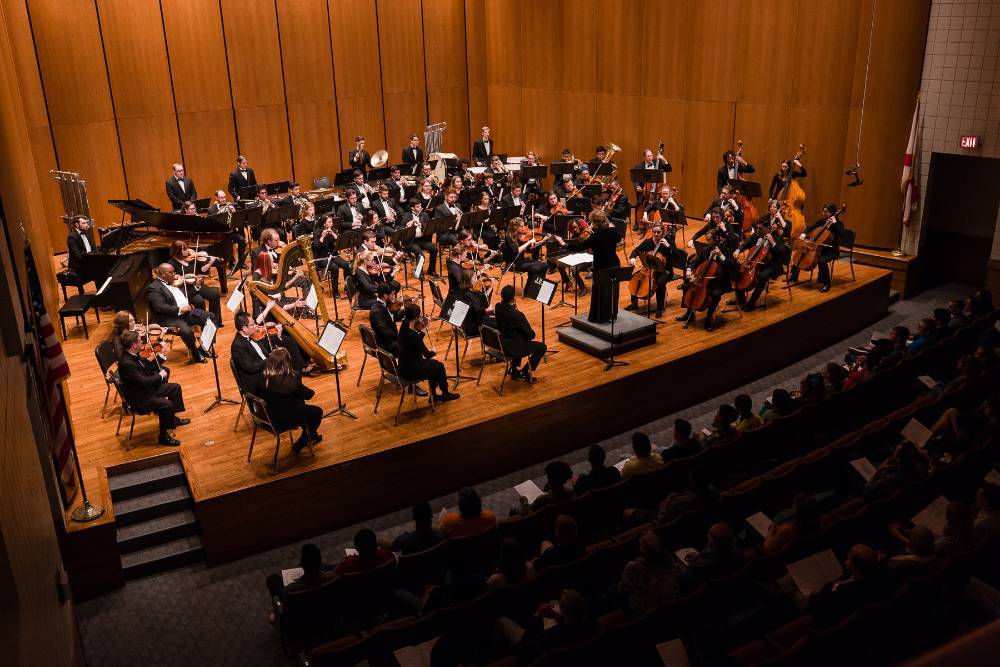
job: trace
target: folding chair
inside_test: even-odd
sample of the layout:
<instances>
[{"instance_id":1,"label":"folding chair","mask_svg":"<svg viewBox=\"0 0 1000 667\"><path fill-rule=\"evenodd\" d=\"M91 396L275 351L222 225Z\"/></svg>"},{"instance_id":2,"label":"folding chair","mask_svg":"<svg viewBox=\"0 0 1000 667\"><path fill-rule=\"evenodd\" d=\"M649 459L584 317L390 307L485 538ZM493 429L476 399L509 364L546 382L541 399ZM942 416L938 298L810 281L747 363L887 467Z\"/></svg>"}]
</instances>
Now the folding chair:
<instances>
[{"instance_id":1,"label":"folding chair","mask_svg":"<svg viewBox=\"0 0 1000 667\"><path fill-rule=\"evenodd\" d=\"M477 380L477 387L480 383L487 362L491 359L498 362L503 362L505 367L503 377L499 391L500 396L502 396L505 382L512 369L513 361L506 353L503 346L502 338L498 330L481 324L480 331L480 337L483 355L483 360Z\"/></svg>"},{"instance_id":2,"label":"folding chair","mask_svg":"<svg viewBox=\"0 0 1000 667\"><path fill-rule=\"evenodd\" d=\"M95 354L100 368L106 382L106 393L100 414L102 420L105 416L105 412L111 388L115 384L109 371L117 361L113 343L110 341L105 341L97 345L95 350Z\"/></svg>"},{"instance_id":3,"label":"folding chair","mask_svg":"<svg viewBox=\"0 0 1000 667\"><path fill-rule=\"evenodd\" d=\"M248 452L247 461L250 462L257 433L259 428L263 428L273 434L276 438L274 455L270 468L271 474L275 474L277 470L277 462L281 439L282 435L300 427L296 425L290 426L283 429L276 428L272 419L269 415L266 405L262 399L248 392L244 394L246 399L249 412L253 420L253 430ZM312 442L307 440L310 452L314 456Z\"/></svg>"},{"instance_id":4,"label":"folding chair","mask_svg":"<svg viewBox=\"0 0 1000 667\"><path fill-rule=\"evenodd\" d=\"M424 380L403 378L399 373L396 359L383 349L376 348L375 352L381 369L380 382L373 413L376 414L381 399L384 386L387 380L400 388L401 393L394 419L394 425L398 425L398 417L408 389L416 386ZM432 413L434 410L434 392L428 380L428 391ZM416 394L414 390L414 398L416 401Z\"/></svg>"},{"instance_id":5,"label":"folding chair","mask_svg":"<svg viewBox=\"0 0 1000 667\"><path fill-rule=\"evenodd\" d=\"M377 354L378 344L373 329L367 325L360 325L359 328L363 350L364 354L357 381L355 386L360 386L361 380L368 356L377 360Z\"/></svg>"},{"instance_id":6,"label":"folding chair","mask_svg":"<svg viewBox=\"0 0 1000 667\"><path fill-rule=\"evenodd\" d=\"M121 402L122 407L115 433L116 437L119 436L121 424L125 415L128 414L131 419L130 428L126 444L126 449L130 451L130 446L128 443L132 440L136 415L147 415L152 414L152 411L141 411L134 408L129 404L124 395L122 382L116 370L112 375L112 379Z\"/></svg>"},{"instance_id":7,"label":"folding chair","mask_svg":"<svg viewBox=\"0 0 1000 667\"><path fill-rule=\"evenodd\" d=\"M246 393L239 380L239 377L237 373L234 359L230 358L229 366L241 397L241 404L235 422L233 432L237 430L239 423L247 404Z\"/></svg>"}]
</instances>

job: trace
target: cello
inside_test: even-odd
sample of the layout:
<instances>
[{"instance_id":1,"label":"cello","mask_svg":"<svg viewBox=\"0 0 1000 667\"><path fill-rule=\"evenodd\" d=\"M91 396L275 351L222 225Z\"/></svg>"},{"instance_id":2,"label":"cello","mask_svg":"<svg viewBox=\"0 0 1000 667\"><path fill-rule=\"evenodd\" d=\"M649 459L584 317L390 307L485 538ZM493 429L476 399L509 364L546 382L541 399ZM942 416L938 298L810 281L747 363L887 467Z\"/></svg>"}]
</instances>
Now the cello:
<instances>
[{"instance_id":1,"label":"cello","mask_svg":"<svg viewBox=\"0 0 1000 667\"><path fill-rule=\"evenodd\" d=\"M632 276L629 281L629 289L631 296L637 299L649 299L653 293L656 275L667 271L666 257L656 253L661 244L666 245L662 237L653 249L638 256L639 262L635 267ZM666 249L669 253L669 245Z\"/></svg>"},{"instance_id":2,"label":"cello","mask_svg":"<svg viewBox=\"0 0 1000 667\"><path fill-rule=\"evenodd\" d=\"M735 290L742 291L749 289L756 284L759 269L768 262L771 254L772 243L762 236L755 247L741 257L739 271L733 286ZM772 225L768 230L768 234L774 234L776 225Z\"/></svg>"},{"instance_id":3,"label":"cello","mask_svg":"<svg viewBox=\"0 0 1000 667\"><path fill-rule=\"evenodd\" d=\"M752 231L753 223L758 217L758 212L755 205L752 200L741 192L737 190L735 194L735 200L740 207L744 214L744 219L742 231L745 237ZM737 140L737 148L734 155L738 158L741 158L744 142L741 140ZM736 169L737 180L744 180L739 168L739 163L737 160Z\"/></svg>"},{"instance_id":4,"label":"cello","mask_svg":"<svg viewBox=\"0 0 1000 667\"><path fill-rule=\"evenodd\" d=\"M799 239L796 244L796 248L791 259L791 264L800 271L812 271L818 263L821 248L830 246L833 234L830 228L834 221L847 211L846 205L842 205L835 213L827 218L823 225L817 227L810 232L806 239Z\"/></svg>"},{"instance_id":5,"label":"cello","mask_svg":"<svg viewBox=\"0 0 1000 667\"><path fill-rule=\"evenodd\" d=\"M682 298L682 306L691 311L701 311L706 310L711 301L709 290L710 282L721 274L723 267L714 259L722 253L716 244L712 249L705 260L701 261L693 270ZM712 244L716 243L713 237Z\"/></svg>"},{"instance_id":6,"label":"cello","mask_svg":"<svg viewBox=\"0 0 1000 667\"><path fill-rule=\"evenodd\" d=\"M792 238L796 238L805 228L805 219L803 211L806 197L805 193L794 177L795 162L800 159L806 149L804 144L800 144L798 152L788 161L788 171L787 178L777 198L782 216L791 226L790 233Z\"/></svg>"}]
</instances>

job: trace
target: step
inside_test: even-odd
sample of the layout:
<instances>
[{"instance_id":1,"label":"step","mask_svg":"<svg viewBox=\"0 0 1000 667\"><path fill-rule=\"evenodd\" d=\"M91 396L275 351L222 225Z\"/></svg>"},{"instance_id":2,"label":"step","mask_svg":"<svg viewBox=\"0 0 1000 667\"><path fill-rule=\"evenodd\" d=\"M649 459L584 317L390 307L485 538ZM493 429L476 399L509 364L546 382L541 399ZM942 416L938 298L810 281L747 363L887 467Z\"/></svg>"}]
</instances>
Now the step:
<instances>
[{"instance_id":1,"label":"step","mask_svg":"<svg viewBox=\"0 0 1000 667\"><path fill-rule=\"evenodd\" d=\"M173 462L168 464L121 474L109 476L109 486L113 502L134 498L170 488L184 485L186 480L182 465L178 462Z\"/></svg>"},{"instance_id":2,"label":"step","mask_svg":"<svg viewBox=\"0 0 1000 667\"><path fill-rule=\"evenodd\" d=\"M631 341L645 338L652 334L655 338L656 330L656 322L643 316L627 311L619 310L618 315L613 327L614 339L616 346L625 344ZM588 312L570 317L571 326L589 335L607 341L611 341L612 328L611 323L598 324L587 321Z\"/></svg>"},{"instance_id":3,"label":"step","mask_svg":"<svg viewBox=\"0 0 1000 667\"><path fill-rule=\"evenodd\" d=\"M117 526L121 527L128 526L190 508L192 504L191 496L186 486L177 486L134 498L121 500L113 504Z\"/></svg>"},{"instance_id":4,"label":"step","mask_svg":"<svg viewBox=\"0 0 1000 667\"><path fill-rule=\"evenodd\" d=\"M611 352L611 343L608 341L573 327L563 327L556 330L559 341L581 350L602 359L608 357ZM655 330L650 334L640 338L633 339L625 343L614 345L615 356L646 346L656 344L656 335Z\"/></svg>"},{"instance_id":5,"label":"step","mask_svg":"<svg viewBox=\"0 0 1000 667\"><path fill-rule=\"evenodd\" d=\"M193 513L186 509L181 511L131 525L119 528L116 539L118 543L120 553L130 553L172 541L184 537L197 534L197 522Z\"/></svg>"},{"instance_id":6,"label":"step","mask_svg":"<svg viewBox=\"0 0 1000 667\"><path fill-rule=\"evenodd\" d=\"M179 567L204 560L204 550L200 538L196 535L187 536L165 543L123 555L121 558L125 579L133 579L163 572Z\"/></svg>"}]
</instances>

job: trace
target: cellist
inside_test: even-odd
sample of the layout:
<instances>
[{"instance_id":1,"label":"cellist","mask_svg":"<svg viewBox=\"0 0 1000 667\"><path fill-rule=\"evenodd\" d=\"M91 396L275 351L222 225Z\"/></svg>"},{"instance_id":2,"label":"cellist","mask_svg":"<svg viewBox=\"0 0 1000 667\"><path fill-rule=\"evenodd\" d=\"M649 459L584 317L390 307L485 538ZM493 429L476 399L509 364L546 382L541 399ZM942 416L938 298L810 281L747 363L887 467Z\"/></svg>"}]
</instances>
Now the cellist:
<instances>
[{"instance_id":1,"label":"cellist","mask_svg":"<svg viewBox=\"0 0 1000 667\"><path fill-rule=\"evenodd\" d=\"M723 211L719 208L710 209L707 223L693 235L686 245L690 248L695 248L695 241L713 231L716 233L716 242L723 246L727 246L730 251L735 249L736 241L739 237L739 232L735 224L723 219Z\"/></svg>"},{"instance_id":2,"label":"cellist","mask_svg":"<svg viewBox=\"0 0 1000 667\"><path fill-rule=\"evenodd\" d=\"M719 240L719 232L715 229L711 229L704 233L705 241L691 258L685 271L684 284L681 288L686 291L693 286L692 281L696 276L696 272L700 273L706 262L713 262L719 265L717 275L709 280L707 287L708 302L706 311L705 330L710 331L714 330L713 319L714 313L723 294L731 290L732 275L736 268L736 264L731 254L725 250ZM685 328L695 320L695 311L689 308L681 315L677 316L676 320L685 322Z\"/></svg>"},{"instance_id":3,"label":"cellist","mask_svg":"<svg viewBox=\"0 0 1000 667\"><path fill-rule=\"evenodd\" d=\"M674 193L669 186L663 185L660 188L655 199L650 202L644 209L642 218L643 222L647 222L651 220L655 220L655 213L659 211L660 222L666 222L667 216L664 211L683 211L683 206L677 203L673 197Z\"/></svg>"},{"instance_id":4,"label":"cellist","mask_svg":"<svg viewBox=\"0 0 1000 667\"><path fill-rule=\"evenodd\" d=\"M634 247L630 255L629 263L634 267L640 262L639 257L651 253L663 258L665 271L654 271L651 279L655 285L656 311L656 318L662 317L665 299L667 283L673 279L673 259L677 249L674 245L673 234L665 235L663 226L659 223L654 223L651 229L652 237L645 239ZM639 309L639 298L633 293L631 297L631 303L624 309L632 311Z\"/></svg>"},{"instance_id":5,"label":"cellist","mask_svg":"<svg viewBox=\"0 0 1000 667\"><path fill-rule=\"evenodd\" d=\"M820 292L824 293L830 290L831 280L829 262L839 257L839 243L845 232L845 228L837 215L838 209L835 203L828 203L823 206L823 210L826 216L814 222L799 236L799 240L806 240L811 232L825 226L831 233L831 237L828 243L818 250L818 281L820 285ZM791 268L789 276L790 282L797 282L800 270L797 264Z\"/></svg>"},{"instance_id":6,"label":"cellist","mask_svg":"<svg viewBox=\"0 0 1000 667\"><path fill-rule=\"evenodd\" d=\"M738 259L743 254L753 257L754 249L759 249L765 244L769 246L768 258L756 267L755 281L751 290L736 290L736 302L746 311L753 310L760 295L766 287L771 278L782 273L784 265L788 262L790 251L784 241L784 229L787 225L778 212L776 217L772 217L772 213L766 214L756 220L754 232L735 250L734 258ZM750 299L746 298L746 291L750 291Z\"/></svg>"}]
</instances>

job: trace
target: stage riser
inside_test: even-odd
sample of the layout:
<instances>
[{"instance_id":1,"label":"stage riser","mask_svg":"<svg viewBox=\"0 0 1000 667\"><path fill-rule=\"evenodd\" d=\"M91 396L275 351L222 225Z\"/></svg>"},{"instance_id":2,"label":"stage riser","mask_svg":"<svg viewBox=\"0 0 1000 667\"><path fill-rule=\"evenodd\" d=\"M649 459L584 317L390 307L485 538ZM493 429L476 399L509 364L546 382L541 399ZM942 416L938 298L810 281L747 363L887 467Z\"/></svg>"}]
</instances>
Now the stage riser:
<instances>
[{"instance_id":1,"label":"stage riser","mask_svg":"<svg viewBox=\"0 0 1000 667\"><path fill-rule=\"evenodd\" d=\"M404 508L416 501L428 499L550 459L724 393L803 358L875 322L886 314L891 275L887 272L876 279L835 295L804 311L792 313L773 324L663 364L626 375L626 369L613 369L606 384L582 388L577 394L527 408L516 413L336 465L322 467L197 502L195 508L210 563L222 563ZM484 373L483 383L499 387L499 367L491 366ZM408 397L397 428L404 439L412 401ZM508 381L505 395L533 391L530 386ZM685 333L725 338L725 323L713 333L689 331ZM322 447L337 447L336 431L325 437ZM414 413L413 420L432 418L423 410ZM672 344L662 331L658 345ZM394 392L388 393L389 404L399 399ZM545 382L559 382L558 377L548 376ZM600 372L600 361L594 360L595 372ZM778 295L771 298L781 308ZM387 419L385 429L394 428Z\"/></svg>"}]
</instances>

